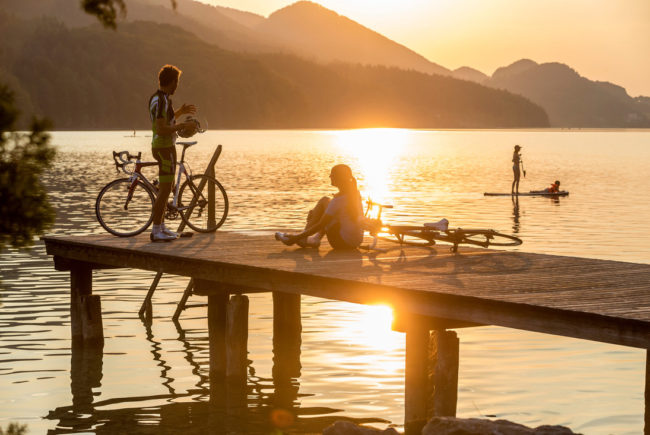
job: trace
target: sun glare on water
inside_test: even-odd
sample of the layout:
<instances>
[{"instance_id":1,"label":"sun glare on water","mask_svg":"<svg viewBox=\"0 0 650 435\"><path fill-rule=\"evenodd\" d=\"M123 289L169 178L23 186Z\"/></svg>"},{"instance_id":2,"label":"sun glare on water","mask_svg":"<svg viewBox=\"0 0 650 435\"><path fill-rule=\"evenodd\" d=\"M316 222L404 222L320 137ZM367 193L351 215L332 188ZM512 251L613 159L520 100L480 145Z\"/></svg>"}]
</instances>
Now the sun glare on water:
<instances>
[{"instance_id":1,"label":"sun glare on water","mask_svg":"<svg viewBox=\"0 0 650 435\"><path fill-rule=\"evenodd\" d=\"M363 129L332 132L335 137L335 143L350 160L346 162L356 171L361 171L356 175L364 196L372 198L376 202L384 201L390 198L392 176L399 157L404 152L405 146L409 143L411 131L403 129L379 128Z\"/></svg>"},{"instance_id":2,"label":"sun glare on water","mask_svg":"<svg viewBox=\"0 0 650 435\"><path fill-rule=\"evenodd\" d=\"M383 305L361 305L356 307L359 311L355 320L348 325L340 332L346 335L345 340L355 342L361 346L374 349L386 351L391 351L402 345L402 339L401 334L392 330L393 312L391 307Z\"/></svg>"}]
</instances>

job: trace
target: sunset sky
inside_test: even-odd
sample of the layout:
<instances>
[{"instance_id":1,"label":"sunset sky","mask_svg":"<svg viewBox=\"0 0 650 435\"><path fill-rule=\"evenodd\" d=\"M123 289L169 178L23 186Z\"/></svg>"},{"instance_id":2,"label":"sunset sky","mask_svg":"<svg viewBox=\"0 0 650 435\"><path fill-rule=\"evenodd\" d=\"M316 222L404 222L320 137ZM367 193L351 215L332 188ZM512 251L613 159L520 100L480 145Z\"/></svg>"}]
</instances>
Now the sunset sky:
<instances>
[{"instance_id":1,"label":"sunset sky","mask_svg":"<svg viewBox=\"0 0 650 435\"><path fill-rule=\"evenodd\" d=\"M584 76L593 80L609 81L625 87L631 96L643 95L650 96L650 0L319 0L318 3L352 19L412 49L434 62L451 69L463 66L470 66L491 75L496 68L507 65L521 58L529 58L539 63L555 61L567 64ZM206 3L244 10L267 16L274 11L295 2L294 0L200 0Z\"/></svg>"}]
</instances>

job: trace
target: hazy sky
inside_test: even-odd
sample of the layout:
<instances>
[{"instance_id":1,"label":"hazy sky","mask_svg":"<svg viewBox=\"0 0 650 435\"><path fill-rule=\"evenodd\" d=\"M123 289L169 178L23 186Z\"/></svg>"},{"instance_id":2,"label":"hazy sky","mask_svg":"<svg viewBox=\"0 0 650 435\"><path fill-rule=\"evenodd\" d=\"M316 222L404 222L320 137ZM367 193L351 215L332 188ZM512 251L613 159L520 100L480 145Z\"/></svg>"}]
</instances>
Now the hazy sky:
<instances>
[{"instance_id":1,"label":"hazy sky","mask_svg":"<svg viewBox=\"0 0 650 435\"><path fill-rule=\"evenodd\" d=\"M318 3L352 19L412 49L434 62L451 69L463 66L470 66L491 75L496 68L507 65L521 58L529 58L538 62L558 61L573 67L578 73L593 80L609 81L625 87L632 96L643 95L650 96L650 0L319 0ZM206 3L254 12L266 16L276 10L295 2L295 0L200 0Z\"/></svg>"}]
</instances>

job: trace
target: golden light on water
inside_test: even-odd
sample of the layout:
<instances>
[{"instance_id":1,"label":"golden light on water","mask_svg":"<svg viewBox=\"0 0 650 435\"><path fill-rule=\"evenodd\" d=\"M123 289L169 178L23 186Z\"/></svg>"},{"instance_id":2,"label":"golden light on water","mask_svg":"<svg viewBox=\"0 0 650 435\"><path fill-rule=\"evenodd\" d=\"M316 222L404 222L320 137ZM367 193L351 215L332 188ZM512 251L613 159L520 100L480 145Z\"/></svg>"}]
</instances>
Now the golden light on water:
<instances>
[{"instance_id":1,"label":"golden light on water","mask_svg":"<svg viewBox=\"0 0 650 435\"><path fill-rule=\"evenodd\" d=\"M335 143L344 153L350 157L349 164L359 173L355 174L361 185L363 195L371 198L375 201L380 202L390 198L390 190L392 174L399 159L410 139L411 131L403 129L379 128L331 132L335 137Z\"/></svg>"},{"instance_id":2,"label":"golden light on water","mask_svg":"<svg viewBox=\"0 0 650 435\"><path fill-rule=\"evenodd\" d=\"M391 307L384 305L361 305L357 307L358 311L356 320L352 322L341 332L347 335L347 341L353 340L359 345L380 350L391 351L403 345L403 338L401 334L392 330L393 312Z\"/></svg>"}]
</instances>

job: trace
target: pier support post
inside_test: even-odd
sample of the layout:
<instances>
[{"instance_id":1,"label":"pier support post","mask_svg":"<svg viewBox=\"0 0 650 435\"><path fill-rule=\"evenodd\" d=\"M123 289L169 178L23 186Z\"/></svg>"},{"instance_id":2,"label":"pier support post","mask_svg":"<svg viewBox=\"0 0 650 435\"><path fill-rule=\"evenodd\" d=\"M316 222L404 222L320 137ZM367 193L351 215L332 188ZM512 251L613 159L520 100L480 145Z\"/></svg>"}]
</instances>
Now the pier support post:
<instances>
[{"instance_id":1,"label":"pier support post","mask_svg":"<svg viewBox=\"0 0 650 435\"><path fill-rule=\"evenodd\" d=\"M646 435L650 435L650 349L646 349L645 364L645 424L642 432Z\"/></svg>"},{"instance_id":2,"label":"pier support post","mask_svg":"<svg viewBox=\"0 0 650 435\"><path fill-rule=\"evenodd\" d=\"M70 302L71 334L73 342L82 342L86 345L95 346L103 346L104 342L103 333L103 327L101 313L101 304L100 297L92 294L92 266L88 263L74 261L70 265L71 298Z\"/></svg>"},{"instance_id":3,"label":"pier support post","mask_svg":"<svg viewBox=\"0 0 650 435\"><path fill-rule=\"evenodd\" d=\"M301 324L301 295L278 292L273 292L273 374L274 380L279 381L289 380L291 378L296 378L300 376L301 366L300 361L302 325Z\"/></svg>"},{"instance_id":4,"label":"pier support post","mask_svg":"<svg viewBox=\"0 0 650 435\"><path fill-rule=\"evenodd\" d=\"M423 426L432 416L455 416L457 405L459 355L459 342L456 332L447 330L439 327L430 332L432 325L436 325L435 319L415 315L407 316L403 313L398 316L400 320L400 328L406 332L405 412L405 433L410 434L419 434Z\"/></svg>"},{"instance_id":5,"label":"pier support post","mask_svg":"<svg viewBox=\"0 0 650 435\"><path fill-rule=\"evenodd\" d=\"M226 328L227 308L229 296L228 292L224 289L220 288L220 292L208 295L208 319L209 349L210 361L209 361L211 385L219 380L224 378L226 373ZM220 287L219 284L209 281L197 279L194 282L195 288L199 289L208 288L212 290L216 286Z\"/></svg>"},{"instance_id":6,"label":"pier support post","mask_svg":"<svg viewBox=\"0 0 650 435\"><path fill-rule=\"evenodd\" d=\"M236 294L231 297L227 307L226 350L226 377L230 380L236 381L241 380L246 381L247 375L247 362L248 318L249 300L246 295Z\"/></svg>"},{"instance_id":7,"label":"pier support post","mask_svg":"<svg viewBox=\"0 0 650 435\"><path fill-rule=\"evenodd\" d=\"M419 322L410 325L406 333L405 378L405 412L404 425L406 435L419 434L422 428L426 424L427 418L427 399L429 394L428 381L428 363L429 331L427 326Z\"/></svg>"},{"instance_id":8,"label":"pier support post","mask_svg":"<svg viewBox=\"0 0 650 435\"><path fill-rule=\"evenodd\" d=\"M430 408L426 419L428 419L433 416L456 416L458 383L459 353L459 340L455 331L435 330L431 332L429 346L429 362Z\"/></svg>"}]
</instances>

